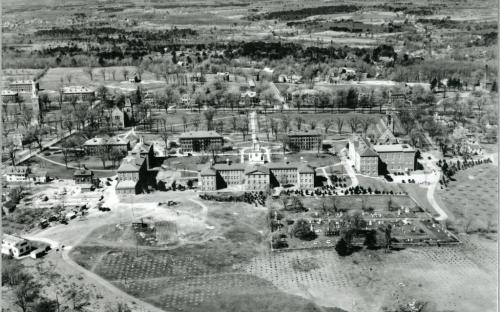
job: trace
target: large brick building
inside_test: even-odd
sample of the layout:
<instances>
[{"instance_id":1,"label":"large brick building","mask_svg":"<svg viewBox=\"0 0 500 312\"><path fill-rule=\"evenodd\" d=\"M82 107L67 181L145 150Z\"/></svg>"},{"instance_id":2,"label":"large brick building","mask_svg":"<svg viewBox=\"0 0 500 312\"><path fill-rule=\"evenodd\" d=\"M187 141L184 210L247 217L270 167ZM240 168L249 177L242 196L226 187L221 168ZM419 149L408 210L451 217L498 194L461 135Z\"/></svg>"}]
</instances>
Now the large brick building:
<instances>
[{"instance_id":1,"label":"large brick building","mask_svg":"<svg viewBox=\"0 0 500 312\"><path fill-rule=\"evenodd\" d=\"M191 132L186 132L180 135L179 140L182 152L195 152L208 151L211 145L216 145L223 146L224 142L223 137L215 131L193 131Z\"/></svg>"},{"instance_id":2,"label":"large brick building","mask_svg":"<svg viewBox=\"0 0 500 312\"><path fill-rule=\"evenodd\" d=\"M387 171L392 172L412 172L415 168L415 156L416 152L414 148L407 144L393 144L391 145L374 145L373 148L378 154L380 158L382 165L386 167Z\"/></svg>"},{"instance_id":3,"label":"large brick building","mask_svg":"<svg viewBox=\"0 0 500 312\"><path fill-rule=\"evenodd\" d=\"M287 134L288 140L288 145L290 149L295 151L306 150L316 150L320 147L321 143L321 136L318 132L312 131L299 131L295 132L290 132Z\"/></svg>"},{"instance_id":4,"label":"large brick building","mask_svg":"<svg viewBox=\"0 0 500 312\"><path fill-rule=\"evenodd\" d=\"M94 90L81 86L67 86L69 87L64 87L61 89L63 100L68 100L74 97L81 101L92 100L94 100L95 96L95 94Z\"/></svg>"},{"instance_id":5,"label":"large brick building","mask_svg":"<svg viewBox=\"0 0 500 312\"><path fill-rule=\"evenodd\" d=\"M415 158L416 152L414 148L407 144L383 144L373 145L365 138L355 137L349 141L349 157L354 163L355 170L359 173L374 176L381 174L399 172L410 172L415 170Z\"/></svg>"},{"instance_id":6,"label":"large brick building","mask_svg":"<svg viewBox=\"0 0 500 312\"><path fill-rule=\"evenodd\" d=\"M372 148L370 144L367 139L363 138L355 138L349 142L349 157L354 163L355 170L359 173L371 176L378 176L379 172L379 156Z\"/></svg>"},{"instance_id":7,"label":"large brick building","mask_svg":"<svg viewBox=\"0 0 500 312\"><path fill-rule=\"evenodd\" d=\"M19 93L26 93L35 94L38 90L38 85L35 81L31 80L16 80L18 81L13 81L9 83L9 89L13 91L15 91Z\"/></svg>"},{"instance_id":8,"label":"large brick building","mask_svg":"<svg viewBox=\"0 0 500 312\"><path fill-rule=\"evenodd\" d=\"M290 185L300 189L314 189L315 169L307 165L298 163L272 163L264 165L252 165L224 163L226 164L216 164L210 167L206 168L200 172L201 191L213 191L226 188L232 185L243 185L246 190L265 190L273 187Z\"/></svg>"},{"instance_id":9,"label":"large brick building","mask_svg":"<svg viewBox=\"0 0 500 312\"><path fill-rule=\"evenodd\" d=\"M101 150L104 149L114 150L118 150L126 154L129 149L130 151L130 142L123 138L116 136L109 138L101 138L97 137L87 140L83 145L84 152L88 155L98 155Z\"/></svg>"}]
</instances>

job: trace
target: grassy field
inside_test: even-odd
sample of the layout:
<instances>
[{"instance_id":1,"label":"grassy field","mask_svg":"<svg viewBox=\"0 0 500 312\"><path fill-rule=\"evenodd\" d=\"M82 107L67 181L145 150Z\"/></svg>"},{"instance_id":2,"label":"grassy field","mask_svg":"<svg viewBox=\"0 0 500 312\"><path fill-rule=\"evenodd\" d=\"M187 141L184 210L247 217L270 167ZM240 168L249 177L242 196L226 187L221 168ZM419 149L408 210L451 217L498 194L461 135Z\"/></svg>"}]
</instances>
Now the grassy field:
<instances>
[{"instance_id":1,"label":"grassy field","mask_svg":"<svg viewBox=\"0 0 500 312\"><path fill-rule=\"evenodd\" d=\"M389 192L392 191L396 193L397 192L404 192L404 188L400 185L395 183L387 183L383 180L378 178L372 178L358 175L357 177L359 182L359 185L367 189L367 188L371 188L372 190L376 190Z\"/></svg>"},{"instance_id":2,"label":"grassy field","mask_svg":"<svg viewBox=\"0 0 500 312\"><path fill-rule=\"evenodd\" d=\"M61 85L61 79L63 79L64 85L88 86L95 87L102 85L106 85L112 89L117 88L125 90L135 90L137 86L126 82L122 74L122 69L127 69L130 75L136 71L135 66L110 66L112 67L93 68L93 80L91 80L89 75L85 73L83 67L62 67L50 68L44 76L39 80L40 89L51 90L58 90ZM149 72L144 72L142 75L142 80L147 82L155 79L154 75ZM105 81L101 73L101 69L106 70L106 78ZM113 79L111 72L115 70L115 79ZM67 79L70 75L71 81Z\"/></svg>"},{"instance_id":3,"label":"grassy field","mask_svg":"<svg viewBox=\"0 0 500 312\"><path fill-rule=\"evenodd\" d=\"M42 169L47 171L48 176L52 177L56 177L62 179L72 179L75 169L67 168L63 165L57 165L34 156L26 161L22 163L22 165L29 166L38 166ZM96 177L109 177L117 174L113 171L103 172L96 171L94 173Z\"/></svg>"},{"instance_id":4,"label":"grassy field","mask_svg":"<svg viewBox=\"0 0 500 312\"><path fill-rule=\"evenodd\" d=\"M492 232L487 236L496 239L496 233L498 229L497 216L498 218L498 167L495 165L481 165L462 171L458 172L455 177L456 181L451 182L446 189L436 191L438 202L449 212L450 220L459 232L463 232L467 226L470 232L480 231L483 232Z\"/></svg>"}]
</instances>

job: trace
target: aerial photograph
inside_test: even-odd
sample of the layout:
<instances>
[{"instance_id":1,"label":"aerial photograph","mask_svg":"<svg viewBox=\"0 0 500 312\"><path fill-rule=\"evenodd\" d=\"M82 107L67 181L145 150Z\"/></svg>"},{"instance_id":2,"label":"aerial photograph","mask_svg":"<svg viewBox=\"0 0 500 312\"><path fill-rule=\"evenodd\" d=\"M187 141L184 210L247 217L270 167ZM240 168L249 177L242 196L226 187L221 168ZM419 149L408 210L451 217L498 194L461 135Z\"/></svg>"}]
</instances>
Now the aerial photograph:
<instances>
[{"instance_id":1,"label":"aerial photograph","mask_svg":"<svg viewBox=\"0 0 500 312\"><path fill-rule=\"evenodd\" d=\"M499 0L1 0L1 234L1 312L493 312L498 311L498 235L499 205L498 133L499 129L498 46Z\"/></svg>"}]
</instances>

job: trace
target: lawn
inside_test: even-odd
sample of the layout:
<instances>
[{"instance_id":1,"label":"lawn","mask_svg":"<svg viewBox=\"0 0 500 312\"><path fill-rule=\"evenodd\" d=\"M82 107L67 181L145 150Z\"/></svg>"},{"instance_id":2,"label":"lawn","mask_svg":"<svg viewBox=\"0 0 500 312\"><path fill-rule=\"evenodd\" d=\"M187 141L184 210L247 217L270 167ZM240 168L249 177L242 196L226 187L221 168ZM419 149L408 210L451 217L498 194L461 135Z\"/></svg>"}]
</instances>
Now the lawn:
<instances>
[{"instance_id":1,"label":"lawn","mask_svg":"<svg viewBox=\"0 0 500 312\"><path fill-rule=\"evenodd\" d=\"M364 187L365 188L370 188L373 190L385 191L388 192L393 191L394 193L399 192L403 192L405 191L401 185L394 183L388 183L384 180L380 178L372 178L364 176L359 175L357 176L359 183L359 185Z\"/></svg>"},{"instance_id":2,"label":"lawn","mask_svg":"<svg viewBox=\"0 0 500 312\"><path fill-rule=\"evenodd\" d=\"M496 233L498 226L497 220L498 216L498 166L488 164L486 165L480 165L459 172L453 177L457 180L449 183L447 188L436 190L436 197L439 204L443 206L450 215L450 220L458 232L463 232L468 225L470 232L478 231ZM488 235L496 240L496 234Z\"/></svg>"},{"instance_id":3,"label":"lawn","mask_svg":"<svg viewBox=\"0 0 500 312\"><path fill-rule=\"evenodd\" d=\"M73 179L73 176L75 169L67 168L63 165L57 165L34 156L22 163L22 165L27 166L38 166L42 169L47 171L48 176L57 178L62 179ZM111 171L105 172L95 171L94 173L96 177L108 177L116 175L115 171Z\"/></svg>"},{"instance_id":4,"label":"lawn","mask_svg":"<svg viewBox=\"0 0 500 312\"><path fill-rule=\"evenodd\" d=\"M133 84L125 83L122 73L123 68L127 69L130 75L136 71L135 66L115 66L111 67L102 67L106 72L106 80L104 80L102 75L100 72L101 68L93 68L93 80L91 80L89 75L85 73L83 67L62 67L50 68L44 76L39 80L41 90L59 90L61 83L61 79L63 79L65 85L74 85L81 86L96 87L103 84L112 88L119 88L135 90L137 88ZM154 74L147 72L142 73L142 80L145 82L155 80ZM115 79L113 79L111 72L115 70ZM67 77L71 76L71 80L69 83Z\"/></svg>"}]
</instances>

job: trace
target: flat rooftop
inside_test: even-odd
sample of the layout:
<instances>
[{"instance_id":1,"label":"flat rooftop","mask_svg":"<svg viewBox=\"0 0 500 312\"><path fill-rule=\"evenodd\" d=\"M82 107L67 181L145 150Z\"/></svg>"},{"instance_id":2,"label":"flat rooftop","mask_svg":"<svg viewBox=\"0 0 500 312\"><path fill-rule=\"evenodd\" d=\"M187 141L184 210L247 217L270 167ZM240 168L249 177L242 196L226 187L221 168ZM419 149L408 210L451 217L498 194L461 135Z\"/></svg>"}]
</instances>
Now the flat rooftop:
<instances>
[{"instance_id":1,"label":"flat rooftop","mask_svg":"<svg viewBox=\"0 0 500 312\"><path fill-rule=\"evenodd\" d=\"M63 93L92 93L95 92L91 89L86 87L80 86L69 86L67 87L63 87L62 90Z\"/></svg>"},{"instance_id":2,"label":"flat rooftop","mask_svg":"<svg viewBox=\"0 0 500 312\"><path fill-rule=\"evenodd\" d=\"M214 131L189 131L191 132L186 132L181 134L179 138L181 139L198 138L222 138L222 136L216 132Z\"/></svg>"},{"instance_id":3,"label":"flat rooftop","mask_svg":"<svg viewBox=\"0 0 500 312\"><path fill-rule=\"evenodd\" d=\"M415 152L414 148L407 144L391 144L389 145L373 145L372 147L375 151L379 153L390 152Z\"/></svg>"}]
</instances>

